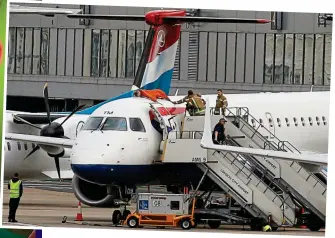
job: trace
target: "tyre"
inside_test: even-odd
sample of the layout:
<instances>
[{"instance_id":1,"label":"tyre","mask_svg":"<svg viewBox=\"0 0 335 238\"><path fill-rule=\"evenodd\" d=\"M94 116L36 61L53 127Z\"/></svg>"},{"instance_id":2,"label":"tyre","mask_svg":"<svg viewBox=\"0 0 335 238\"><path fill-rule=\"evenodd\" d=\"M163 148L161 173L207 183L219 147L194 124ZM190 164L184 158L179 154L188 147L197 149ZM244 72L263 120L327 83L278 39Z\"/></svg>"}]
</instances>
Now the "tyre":
<instances>
[{"instance_id":1,"label":"tyre","mask_svg":"<svg viewBox=\"0 0 335 238\"><path fill-rule=\"evenodd\" d=\"M134 228L138 227L138 223L139 223L137 218L134 216L133 216L129 218L127 222L127 224L130 228Z\"/></svg>"},{"instance_id":2,"label":"tyre","mask_svg":"<svg viewBox=\"0 0 335 238\"><path fill-rule=\"evenodd\" d=\"M323 222L316 216L312 214L308 216L307 224L306 224L310 231L316 232L320 230L322 226Z\"/></svg>"},{"instance_id":3,"label":"tyre","mask_svg":"<svg viewBox=\"0 0 335 238\"><path fill-rule=\"evenodd\" d=\"M250 226L252 231L262 231L262 227L264 226L264 223L262 219L254 218L251 221L251 222Z\"/></svg>"},{"instance_id":4,"label":"tyre","mask_svg":"<svg viewBox=\"0 0 335 238\"><path fill-rule=\"evenodd\" d=\"M275 227L271 227L272 232L273 231L277 231L278 229L278 227L276 225Z\"/></svg>"},{"instance_id":5,"label":"tyre","mask_svg":"<svg viewBox=\"0 0 335 238\"><path fill-rule=\"evenodd\" d=\"M218 229L220 227L221 223L221 221L211 220L207 222L209 223L208 224L211 229Z\"/></svg>"},{"instance_id":6,"label":"tyre","mask_svg":"<svg viewBox=\"0 0 335 238\"><path fill-rule=\"evenodd\" d=\"M121 217L121 213L120 210L114 210L112 217L112 222L114 225L118 225L120 221Z\"/></svg>"},{"instance_id":7,"label":"tyre","mask_svg":"<svg viewBox=\"0 0 335 238\"><path fill-rule=\"evenodd\" d=\"M191 229L191 224L190 219L183 219L181 222L181 228L185 230L187 230Z\"/></svg>"},{"instance_id":8,"label":"tyre","mask_svg":"<svg viewBox=\"0 0 335 238\"><path fill-rule=\"evenodd\" d=\"M128 216L128 215L132 213L128 210L124 210L123 213L123 219L125 220Z\"/></svg>"}]
</instances>

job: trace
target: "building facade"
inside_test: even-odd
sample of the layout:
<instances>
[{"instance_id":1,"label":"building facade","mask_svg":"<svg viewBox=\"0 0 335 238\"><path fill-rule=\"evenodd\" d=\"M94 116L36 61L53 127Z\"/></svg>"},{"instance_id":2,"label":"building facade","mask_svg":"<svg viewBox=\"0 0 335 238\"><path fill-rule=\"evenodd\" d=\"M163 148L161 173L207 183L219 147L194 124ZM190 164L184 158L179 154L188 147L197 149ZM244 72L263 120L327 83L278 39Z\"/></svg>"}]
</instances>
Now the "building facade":
<instances>
[{"instance_id":1,"label":"building facade","mask_svg":"<svg viewBox=\"0 0 335 238\"><path fill-rule=\"evenodd\" d=\"M215 92L217 88L222 88L225 93L237 93L269 91L302 91L330 89L332 24L320 24L319 13L285 13L208 10L197 10L190 13L205 16L253 18L263 18L275 20L273 24L258 25L250 24L183 24L176 59L171 94L178 88L181 95L191 88L203 94ZM115 96L130 89L140 60L149 26L141 22L69 19L65 16L48 17L32 15L13 15L10 18L8 62L7 105L8 109L17 109L17 102L29 98L40 97L44 83L48 81L51 97L65 99L68 105L75 105L78 100L85 100L90 104ZM153 9L128 7L90 6L85 8L86 13L99 14L129 14L142 15ZM67 110L63 99L55 109ZM69 8L77 8L82 6L58 6Z\"/></svg>"}]
</instances>

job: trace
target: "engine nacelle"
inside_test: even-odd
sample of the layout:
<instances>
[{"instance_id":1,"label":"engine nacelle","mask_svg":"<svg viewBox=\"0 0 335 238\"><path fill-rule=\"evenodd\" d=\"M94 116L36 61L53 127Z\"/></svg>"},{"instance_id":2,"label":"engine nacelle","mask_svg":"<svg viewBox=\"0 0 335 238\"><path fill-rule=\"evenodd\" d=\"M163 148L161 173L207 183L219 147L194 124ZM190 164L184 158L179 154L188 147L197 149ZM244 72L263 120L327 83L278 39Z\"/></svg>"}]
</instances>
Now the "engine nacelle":
<instances>
[{"instance_id":1,"label":"engine nacelle","mask_svg":"<svg viewBox=\"0 0 335 238\"><path fill-rule=\"evenodd\" d=\"M72 180L72 187L75 195L77 199L83 203L83 204L94 207L102 207L115 208L120 207L120 205L115 203L115 200L119 200L119 195L118 190L114 189L107 189L107 185L101 185L90 183L86 181L81 179L75 175L74 176Z\"/></svg>"}]
</instances>

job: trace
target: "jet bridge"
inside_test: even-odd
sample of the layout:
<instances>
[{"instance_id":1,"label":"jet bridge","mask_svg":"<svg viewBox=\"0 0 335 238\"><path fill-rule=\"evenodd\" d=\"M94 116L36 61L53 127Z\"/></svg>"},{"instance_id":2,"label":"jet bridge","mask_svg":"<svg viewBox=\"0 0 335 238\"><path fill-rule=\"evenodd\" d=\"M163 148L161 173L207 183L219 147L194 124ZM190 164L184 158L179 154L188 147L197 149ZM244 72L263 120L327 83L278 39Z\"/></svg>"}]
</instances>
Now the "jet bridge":
<instances>
[{"instance_id":1,"label":"jet bridge","mask_svg":"<svg viewBox=\"0 0 335 238\"><path fill-rule=\"evenodd\" d=\"M316 216L311 215L309 219L310 222L309 227L313 230L318 230L325 223L326 207L326 199L327 187L319 178L305 168L306 165L290 161L277 159L267 158L260 156L242 155L236 156L231 153L221 153L205 150L200 147L200 143L204 124L204 116L186 116L184 120L183 131L177 136L173 136L168 138L164 151L164 162L181 162L179 159L182 158L183 162L194 163L199 163L199 167L204 171L209 170L208 176L225 190L230 191L231 195L253 215L263 213L263 215L270 212L273 218L279 226L281 216L290 224L294 224L294 215L293 202L288 195L289 194L299 203L316 215ZM228 108L226 117L228 121L225 126L226 132L229 136L229 145L287 151L295 153L300 153L295 147L288 142L281 141L276 137L251 115L247 108ZM221 116L212 115L212 129ZM270 139L267 138L260 133L260 130L264 130ZM267 203L269 199L274 203L272 208L270 208L271 202ZM181 148L192 148L192 150L186 151ZM275 202L282 201L282 206ZM274 187L276 191L270 188Z\"/></svg>"}]
</instances>

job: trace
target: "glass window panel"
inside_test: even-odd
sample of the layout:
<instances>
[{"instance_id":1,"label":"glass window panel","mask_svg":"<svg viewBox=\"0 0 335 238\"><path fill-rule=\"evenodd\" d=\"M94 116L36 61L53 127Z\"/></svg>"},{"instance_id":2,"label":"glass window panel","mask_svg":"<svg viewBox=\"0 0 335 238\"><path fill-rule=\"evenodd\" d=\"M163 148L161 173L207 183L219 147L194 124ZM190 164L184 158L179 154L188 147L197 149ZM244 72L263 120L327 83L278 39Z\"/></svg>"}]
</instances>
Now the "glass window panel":
<instances>
[{"instance_id":1,"label":"glass window panel","mask_svg":"<svg viewBox=\"0 0 335 238\"><path fill-rule=\"evenodd\" d=\"M127 78L131 78L134 77L135 58L135 31L133 30L128 30L127 39L127 61L126 76Z\"/></svg>"},{"instance_id":2,"label":"glass window panel","mask_svg":"<svg viewBox=\"0 0 335 238\"><path fill-rule=\"evenodd\" d=\"M34 29L34 33L33 54L33 74L40 74L40 57L41 39L41 29L37 28Z\"/></svg>"},{"instance_id":3,"label":"glass window panel","mask_svg":"<svg viewBox=\"0 0 335 238\"><path fill-rule=\"evenodd\" d=\"M100 77L107 77L108 67L108 62L109 44L109 30L102 30L101 33L101 50L100 67Z\"/></svg>"},{"instance_id":4,"label":"glass window panel","mask_svg":"<svg viewBox=\"0 0 335 238\"><path fill-rule=\"evenodd\" d=\"M32 55L33 37L33 29L31 28L26 28L25 31L25 42L24 59L24 73L27 74L31 74L32 72Z\"/></svg>"},{"instance_id":5,"label":"glass window panel","mask_svg":"<svg viewBox=\"0 0 335 238\"><path fill-rule=\"evenodd\" d=\"M103 119L103 117L93 117L89 118L83 127L82 130L97 130L99 127Z\"/></svg>"},{"instance_id":6,"label":"glass window panel","mask_svg":"<svg viewBox=\"0 0 335 238\"><path fill-rule=\"evenodd\" d=\"M91 76L95 77L99 77L99 67L100 49L100 30L93 30L92 33L92 44L91 63Z\"/></svg>"},{"instance_id":7,"label":"glass window panel","mask_svg":"<svg viewBox=\"0 0 335 238\"><path fill-rule=\"evenodd\" d=\"M90 76L91 60L91 51L92 33L91 29L85 29L84 32L84 46L83 52L84 50L83 65L83 76Z\"/></svg>"},{"instance_id":8,"label":"glass window panel","mask_svg":"<svg viewBox=\"0 0 335 238\"><path fill-rule=\"evenodd\" d=\"M42 75L46 75L49 74L49 64L48 66L49 60L49 52L50 36L50 32L48 28L44 28L42 29L41 44L41 73Z\"/></svg>"},{"instance_id":9,"label":"glass window panel","mask_svg":"<svg viewBox=\"0 0 335 238\"><path fill-rule=\"evenodd\" d=\"M266 34L266 52L264 66L264 83L272 83L273 81L273 65L274 47L274 35L272 34Z\"/></svg>"},{"instance_id":10,"label":"glass window panel","mask_svg":"<svg viewBox=\"0 0 335 238\"><path fill-rule=\"evenodd\" d=\"M137 34L136 37L136 56L135 71L135 75L137 70L137 69L140 62L140 61L144 47L144 31L137 31L136 34Z\"/></svg>"},{"instance_id":11,"label":"glass window panel","mask_svg":"<svg viewBox=\"0 0 335 238\"><path fill-rule=\"evenodd\" d=\"M127 131L127 125L126 118L116 117L111 117L107 118L102 127L101 130L105 130L122 131Z\"/></svg>"},{"instance_id":12,"label":"glass window panel","mask_svg":"<svg viewBox=\"0 0 335 238\"><path fill-rule=\"evenodd\" d=\"M305 37L305 48L304 69L304 84L312 84L313 80L312 81L313 73L313 56L314 38L314 34L306 34Z\"/></svg>"},{"instance_id":13,"label":"glass window panel","mask_svg":"<svg viewBox=\"0 0 335 238\"><path fill-rule=\"evenodd\" d=\"M142 132L146 132L144 125L141 119L139 118L129 118L130 127L132 131Z\"/></svg>"},{"instance_id":14,"label":"glass window panel","mask_svg":"<svg viewBox=\"0 0 335 238\"><path fill-rule=\"evenodd\" d=\"M331 34L326 34L325 37L325 55L324 60L325 58L324 67L324 85L330 85L331 75L331 48L332 38Z\"/></svg>"},{"instance_id":15,"label":"glass window panel","mask_svg":"<svg viewBox=\"0 0 335 238\"><path fill-rule=\"evenodd\" d=\"M275 60L275 76L274 83L277 84L282 84L283 82L283 61L284 39L284 35L282 34L277 34L276 37L276 41Z\"/></svg>"},{"instance_id":16,"label":"glass window panel","mask_svg":"<svg viewBox=\"0 0 335 238\"><path fill-rule=\"evenodd\" d=\"M292 80L293 72L292 73L293 67L293 39L294 35L292 34L286 34L285 40L286 38L285 47L285 55L284 78L284 83L287 84L292 84Z\"/></svg>"},{"instance_id":17,"label":"glass window panel","mask_svg":"<svg viewBox=\"0 0 335 238\"><path fill-rule=\"evenodd\" d=\"M24 59L23 61L24 47L24 28L17 28L16 37L16 54L15 73L20 74L24 73L23 72L23 68L24 64L23 65Z\"/></svg>"},{"instance_id":18,"label":"glass window panel","mask_svg":"<svg viewBox=\"0 0 335 238\"><path fill-rule=\"evenodd\" d=\"M296 34L295 37L295 50L294 69L294 75L293 84L301 84L302 82L302 75L303 57L303 34Z\"/></svg>"},{"instance_id":19,"label":"glass window panel","mask_svg":"<svg viewBox=\"0 0 335 238\"><path fill-rule=\"evenodd\" d=\"M117 75L117 63L118 45L118 30L110 30L109 43L109 48L110 46L109 53L109 67L108 65L109 71L109 77L116 77Z\"/></svg>"},{"instance_id":20,"label":"glass window panel","mask_svg":"<svg viewBox=\"0 0 335 238\"><path fill-rule=\"evenodd\" d=\"M324 55L323 49L324 43L324 35L318 34L316 34L315 37L315 50L314 69L314 83L317 85L322 85L322 77L323 73L322 71L323 53Z\"/></svg>"},{"instance_id":21,"label":"glass window panel","mask_svg":"<svg viewBox=\"0 0 335 238\"><path fill-rule=\"evenodd\" d=\"M16 28L11 28L9 29L8 44L8 56L7 69L7 73L12 74L10 73L14 73L15 61L15 46L16 32Z\"/></svg>"},{"instance_id":22,"label":"glass window panel","mask_svg":"<svg viewBox=\"0 0 335 238\"><path fill-rule=\"evenodd\" d=\"M124 30L120 30L119 32L119 36L118 57L118 73L117 77L124 78L125 76L125 67L126 49L126 31Z\"/></svg>"}]
</instances>

